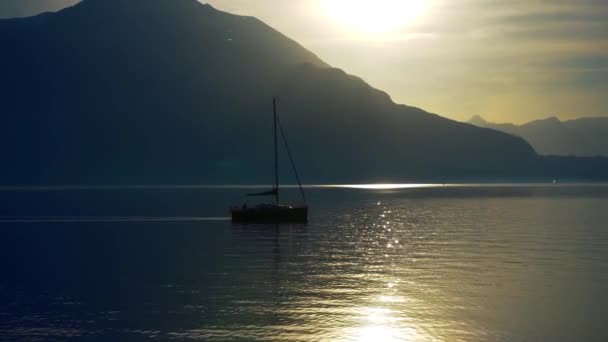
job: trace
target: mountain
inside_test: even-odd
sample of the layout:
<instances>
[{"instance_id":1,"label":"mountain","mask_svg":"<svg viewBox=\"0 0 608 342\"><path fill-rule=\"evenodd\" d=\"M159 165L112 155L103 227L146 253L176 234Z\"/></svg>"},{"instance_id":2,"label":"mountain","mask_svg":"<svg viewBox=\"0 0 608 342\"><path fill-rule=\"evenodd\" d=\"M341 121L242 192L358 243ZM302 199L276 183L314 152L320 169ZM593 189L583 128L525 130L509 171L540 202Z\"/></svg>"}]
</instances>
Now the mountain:
<instances>
[{"instance_id":1,"label":"mountain","mask_svg":"<svg viewBox=\"0 0 608 342\"><path fill-rule=\"evenodd\" d=\"M519 136L530 142L538 153L546 155L557 155L566 156L570 155L583 156L608 156L608 117L589 117L566 121L561 121L554 117L534 121L521 125L489 123L479 116L474 116L469 122L477 126L495 129L500 131Z\"/></svg>"},{"instance_id":2,"label":"mountain","mask_svg":"<svg viewBox=\"0 0 608 342\"><path fill-rule=\"evenodd\" d=\"M0 174L2 184L157 184L270 182L272 166L272 133L271 97L277 95L281 117L305 182L395 181L492 177L552 177L559 175L593 179L608 174L608 165L604 159L548 160L538 156L527 142L512 135L449 120L419 109L393 103L388 95L371 87L359 78L329 66L308 50L255 18L228 14L193 0L87 0L56 13L0 21L1 116L0 152L4 161Z\"/></svg>"},{"instance_id":3,"label":"mountain","mask_svg":"<svg viewBox=\"0 0 608 342\"><path fill-rule=\"evenodd\" d=\"M0 18L9 18L30 16L36 14L60 9L74 4L78 2L78 0L2 0L0 3Z\"/></svg>"}]
</instances>

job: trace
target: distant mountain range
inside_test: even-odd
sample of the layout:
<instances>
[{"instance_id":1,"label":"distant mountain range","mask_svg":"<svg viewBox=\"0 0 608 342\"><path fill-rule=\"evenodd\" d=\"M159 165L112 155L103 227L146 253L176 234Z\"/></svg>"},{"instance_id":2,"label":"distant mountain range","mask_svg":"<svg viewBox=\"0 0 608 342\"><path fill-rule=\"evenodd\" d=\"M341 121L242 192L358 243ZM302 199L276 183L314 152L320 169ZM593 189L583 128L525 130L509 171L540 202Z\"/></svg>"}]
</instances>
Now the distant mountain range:
<instances>
[{"instance_id":1,"label":"distant mountain range","mask_svg":"<svg viewBox=\"0 0 608 342\"><path fill-rule=\"evenodd\" d=\"M522 125L507 124L509 123L500 124L488 122L479 116L474 116L468 121L472 124L482 127L489 128L522 137L530 143L538 153L545 155L572 156L608 156L608 117L589 117L565 121L561 121L557 118L553 117L541 120L532 121Z\"/></svg>"},{"instance_id":2,"label":"distant mountain range","mask_svg":"<svg viewBox=\"0 0 608 342\"><path fill-rule=\"evenodd\" d=\"M70 8L29 18L0 20L0 62L1 154L0 183L7 184L154 184L270 182L272 166L271 111L272 96L278 96L279 111L305 182L405 181L426 179L563 178L597 179L608 176L607 158L547 158L539 156L525 140L502 132L453 121L415 108L393 103L387 94L371 87L359 78L329 66L311 52L255 18L228 14L193 0L85 0Z\"/></svg>"}]
</instances>

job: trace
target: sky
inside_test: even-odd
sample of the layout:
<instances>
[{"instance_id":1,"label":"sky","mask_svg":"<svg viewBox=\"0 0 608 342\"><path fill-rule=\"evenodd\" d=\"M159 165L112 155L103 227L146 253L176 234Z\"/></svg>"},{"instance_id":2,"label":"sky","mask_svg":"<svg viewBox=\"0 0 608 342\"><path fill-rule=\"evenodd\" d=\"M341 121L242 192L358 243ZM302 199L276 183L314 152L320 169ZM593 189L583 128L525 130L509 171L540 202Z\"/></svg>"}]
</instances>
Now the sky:
<instances>
[{"instance_id":1,"label":"sky","mask_svg":"<svg viewBox=\"0 0 608 342\"><path fill-rule=\"evenodd\" d=\"M373 86L387 92L395 102L414 106L457 120L467 120L474 115L480 115L489 121L522 123L551 116L568 119L584 116L608 116L608 0L343 0L204 0L218 9L237 14L255 16L297 41L331 65L361 77ZM22 16L45 10L55 10L66 4L73 4L78 0L0 0L0 17Z\"/></svg>"}]
</instances>

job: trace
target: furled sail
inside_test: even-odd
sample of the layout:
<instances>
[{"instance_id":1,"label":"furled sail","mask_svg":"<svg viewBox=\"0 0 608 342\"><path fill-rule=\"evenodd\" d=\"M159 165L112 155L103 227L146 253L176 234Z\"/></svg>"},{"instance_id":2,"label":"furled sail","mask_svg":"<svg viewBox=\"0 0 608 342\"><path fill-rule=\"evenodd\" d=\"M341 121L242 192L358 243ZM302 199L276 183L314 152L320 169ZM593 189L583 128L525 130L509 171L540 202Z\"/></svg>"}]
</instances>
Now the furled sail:
<instances>
[{"instance_id":1,"label":"furled sail","mask_svg":"<svg viewBox=\"0 0 608 342\"><path fill-rule=\"evenodd\" d=\"M269 191L258 193L247 194L247 196L253 197L264 196L273 196L277 195L278 191L278 189L276 188L270 191Z\"/></svg>"}]
</instances>

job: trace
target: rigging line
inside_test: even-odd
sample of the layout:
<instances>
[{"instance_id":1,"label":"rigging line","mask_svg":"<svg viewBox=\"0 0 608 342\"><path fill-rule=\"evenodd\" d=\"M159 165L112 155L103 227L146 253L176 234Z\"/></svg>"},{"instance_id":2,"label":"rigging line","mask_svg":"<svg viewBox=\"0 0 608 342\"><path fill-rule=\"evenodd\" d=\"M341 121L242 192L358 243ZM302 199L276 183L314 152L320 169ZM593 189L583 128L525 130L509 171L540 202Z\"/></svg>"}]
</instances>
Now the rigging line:
<instances>
[{"instance_id":1,"label":"rigging line","mask_svg":"<svg viewBox=\"0 0 608 342\"><path fill-rule=\"evenodd\" d=\"M273 119L274 131L273 129L274 137L274 158L275 180L274 191L275 203L278 207L279 203L279 174L278 157L277 134L277 116L276 101L276 97L273 97Z\"/></svg>"},{"instance_id":2,"label":"rigging line","mask_svg":"<svg viewBox=\"0 0 608 342\"><path fill-rule=\"evenodd\" d=\"M288 156L298 184L301 195L305 203L307 202L305 194L300 179L294 160L292 156L291 150L288 143L285 132L281 123L279 116L277 115L276 119L279 127Z\"/></svg>"}]
</instances>

